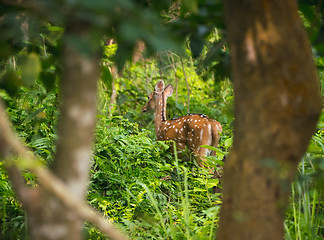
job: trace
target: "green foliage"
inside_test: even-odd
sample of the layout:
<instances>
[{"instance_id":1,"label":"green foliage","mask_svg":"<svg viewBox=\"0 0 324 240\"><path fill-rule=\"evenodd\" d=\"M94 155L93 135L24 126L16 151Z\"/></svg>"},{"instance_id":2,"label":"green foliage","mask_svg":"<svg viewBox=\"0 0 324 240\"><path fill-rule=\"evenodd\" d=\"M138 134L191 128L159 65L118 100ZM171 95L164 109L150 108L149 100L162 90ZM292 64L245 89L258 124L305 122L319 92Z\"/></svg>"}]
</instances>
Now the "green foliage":
<instances>
[{"instance_id":1,"label":"green foliage","mask_svg":"<svg viewBox=\"0 0 324 240\"><path fill-rule=\"evenodd\" d=\"M0 160L0 230L0 239L26 239L27 232L26 231L26 223L24 211L22 209L20 204L17 200L14 192L11 186L8 181L8 177L5 169L2 162Z\"/></svg>"},{"instance_id":2,"label":"green foliage","mask_svg":"<svg viewBox=\"0 0 324 240\"><path fill-rule=\"evenodd\" d=\"M292 184L292 191L291 204L287 212L287 217L285 223L286 234L286 239L323 239L324 212L323 195L323 172L324 174L323 158L310 157L308 154L303 160L300 165L298 180ZM321 186L317 184L320 179L322 181Z\"/></svg>"},{"instance_id":3,"label":"green foliage","mask_svg":"<svg viewBox=\"0 0 324 240\"><path fill-rule=\"evenodd\" d=\"M7 106L7 111L21 139L46 163L50 164L55 153L56 129L60 102L58 80L61 74L60 65L62 38L67 23L71 20L92 26L90 39L101 35L103 52L99 90L98 119L87 201L107 216L133 239L214 239L214 233L217 226L221 195L212 193L212 187L222 187L217 179L212 179L208 170L199 168L193 161L184 161L171 154L169 144L155 141L153 114L144 114L140 112L146 101L146 97L160 78L178 88L168 100L167 110L168 118L179 117L189 112L205 114L221 122L223 129L216 157L208 157L206 162L210 167L220 168L232 145L233 139L233 91L229 68L229 54L223 31L224 27L222 14L223 1L192 0L182 1L146 1L124 0L61 1L45 0L38 3L42 13L1 3L0 40L0 96ZM292 196L285 223L287 239L323 239L323 200L324 114L322 114L317 131L313 137L305 157L299 168L299 175L292 187ZM10 186L4 166L0 161L0 239L26 239L25 215ZM324 88L323 37L323 6L317 1L299 1L301 16L313 44L322 92ZM156 57L133 63L128 63L138 39L146 43L146 56L152 56L156 51L160 51ZM110 103L113 77L107 65L116 64L123 71L123 75L114 79L117 96L116 103ZM86 54L94 47L72 35L67 40L79 51ZM92 225L86 225L84 232L88 239L106 239ZM24 173L27 182L33 184L34 178L28 173ZM106 39L116 39L116 44L105 46ZM109 104L115 105L111 111L112 117L107 117ZM182 50L184 38L188 47ZM29 26L28 31L21 26Z\"/></svg>"},{"instance_id":4,"label":"green foliage","mask_svg":"<svg viewBox=\"0 0 324 240\"><path fill-rule=\"evenodd\" d=\"M130 214L129 212L122 212L123 206L128 205L126 199L121 202L125 190L138 192L140 187L135 184L140 181L146 184L151 183L155 185L161 176L161 164L164 166L170 155L165 153L167 146L162 143L155 143L147 136L147 132L139 130L137 124L130 123L126 120L119 117L108 119L102 116L98 125L96 147L95 145L94 161L92 169L92 179L91 183L92 189L91 193L97 194L118 200L119 207L105 211L106 214L114 219L114 215L109 212L110 210L122 215L115 216L117 220L121 217ZM94 204L94 199L90 201ZM161 162L157 159L163 159Z\"/></svg>"},{"instance_id":5,"label":"green foliage","mask_svg":"<svg viewBox=\"0 0 324 240\"><path fill-rule=\"evenodd\" d=\"M137 123L132 123L121 117L115 117L108 119L105 115L101 115L97 126L96 141L88 199L91 204L100 210L113 221L118 223L132 238L141 239L151 238L156 239L180 239L189 235L196 240L198 235L200 239L209 239L214 233L209 231L214 228L214 224L217 220L216 213L220 209L213 204L221 202L219 196L211 193L212 189L217 184L207 170L197 171L197 167L191 162L175 162L166 144L152 140L146 130L139 129ZM86 226L91 238L95 238L101 235L90 226ZM193 169L189 174L188 168ZM190 222L188 217L190 212Z\"/></svg>"},{"instance_id":6,"label":"green foliage","mask_svg":"<svg viewBox=\"0 0 324 240\"><path fill-rule=\"evenodd\" d=\"M19 98L10 98L4 91L0 92L0 95L6 102L9 115L18 132L21 139L38 155L47 162L51 162L55 151L56 129L55 127L57 123L58 113L58 100L56 94L46 92L45 88L39 84L35 84L31 89L21 88L19 92Z\"/></svg>"},{"instance_id":7,"label":"green foliage","mask_svg":"<svg viewBox=\"0 0 324 240\"><path fill-rule=\"evenodd\" d=\"M324 133L323 129L324 117L324 112L323 110L318 123L318 130L313 136L306 154L300 164L296 181L292 184L292 190L291 203L287 211L287 217L285 223L285 228L286 232L285 235L286 239L323 239L324 235L323 233L324 219L324 203L323 199L324 195L323 188L324 190L324 144Z\"/></svg>"},{"instance_id":8,"label":"green foliage","mask_svg":"<svg viewBox=\"0 0 324 240\"><path fill-rule=\"evenodd\" d=\"M299 8L303 22L309 36L309 38L313 46L313 50L316 55L319 56L323 57L324 55L324 27L323 23L324 7L323 3L321 1L315 0L310 1L306 0L300 0L299 3Z\"/></svg>"},{"instance_id":9,"label":"green foliage","mask_svg":"<svg viewBox=\"0 0 324 240\"><path fill-rule=\"evenodd\" d=\"M0 89L0 96L7 106L7 111L12 122L20 137L26 144L30 148L45 162L50 163L53 157L55 150L55 143L56 136L54 128L56 124L58 115L57 108L58 102L55 94L46 92L45 88L40 84L36 83L29 89L23 87L19 89L15 97L11 97L4 91ZM1 231L0 236L1 239L27 239L27 234L25 214L21 207L21 205L17 200L12 188L8 181L8 177L2 162L0 160L0 217L1 221L0 226ZM27 184L32 186L35 182L35 178L29 173L25 171L24 176Z\"/></svg>"}]
</instances>

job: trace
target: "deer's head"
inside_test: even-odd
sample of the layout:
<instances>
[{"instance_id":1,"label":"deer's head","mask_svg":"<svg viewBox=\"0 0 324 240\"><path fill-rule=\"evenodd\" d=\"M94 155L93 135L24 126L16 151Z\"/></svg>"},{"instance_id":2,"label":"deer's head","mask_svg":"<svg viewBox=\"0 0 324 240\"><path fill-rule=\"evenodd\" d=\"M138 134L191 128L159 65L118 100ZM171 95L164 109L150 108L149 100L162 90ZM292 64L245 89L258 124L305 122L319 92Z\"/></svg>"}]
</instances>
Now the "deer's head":
<instances>
[{"instance_id":1,"label":"deer's head","mask_svg":"<svg viewBox=\"0 0 324 240\"><path fill-rule=\"evenodd\" d=\"M164 81L162 80L160 80L156 85L153 92L148 95L148 101L146 104L142 109L143 112L145 112L149 110L155 110L157 106L159 97L161 97L161 108L164 103L164 107L165 105L166 99L171 96L173 92L173 88L172 84L167 85L164 90Z\"/></svg>"}]
</instances>

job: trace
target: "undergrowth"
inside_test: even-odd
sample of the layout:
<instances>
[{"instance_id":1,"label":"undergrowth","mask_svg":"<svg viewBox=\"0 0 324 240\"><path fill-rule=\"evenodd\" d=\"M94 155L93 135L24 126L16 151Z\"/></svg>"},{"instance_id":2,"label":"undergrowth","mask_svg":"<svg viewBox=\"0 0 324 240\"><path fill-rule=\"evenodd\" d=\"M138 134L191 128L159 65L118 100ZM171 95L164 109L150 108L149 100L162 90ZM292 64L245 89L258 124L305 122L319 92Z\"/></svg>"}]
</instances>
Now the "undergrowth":
<instances>
[{"instance_id":1,"label":"undergrowth","mask_svg":"<svg viewBox=\"0 0 324 240\"><path fill-rule=\"evenodd\" d=\"M152 132L125 118L120 116L107 117L107 113L102 111L98 118L88 194L88 202L100 211L113 222L132 239L214 239L217 226L219 219L218 214L221 204L221 196L212 192L213 186L220 186L218 181L212 178L207 170L199 168L194 161L182 161L171 153L169 147L171 143L155 142ZM292 193L289 207L287 211L285 223L285 239L323 239L324 214L323 195L324 170L323 159L324 146L323 113L318 126L318 132L313 136L309 149L300 165L298 175L292 186ZM52 161L55 150L56 133L53 124L57 119L55 95L48 95L38 85L32 93L21 98L17 101L2 94L7 104L9 114L20 136L34 152L48 164ZM11 187L3 164L0 161L0 211L1 239L28 239L24 212ZM228 153L233 141L228 127L221 139L216 158L208 159L210 164L218 163ZM94 226L85 223L84 232L84 239L106 239ZM33 177L27 171L25 175L26 181L33 181Z\"/></svg>"},{"instance_id":2,"label":"undergrowth","mask_svg":"<svg viewBox=\"0 0 324 240\"><path fill-rule=\"evenodd\" d=\"M218 213L221 206L221 194L213 194L212 188L220 185L218 180L212 179L210 173L205 169L199 168L194 161L184 161L171 154L169 149L170 143L157 142L152 131L152 120L149 116L131 115L107 117L108 113L102 110L97 117L96 140L94 146L87 200L94 207L100 211L113 222L132 239L214 239L219 218ZM309 239L323 239L324 225L324 207L323 203L324 175L323 153L324 149L324 114L322 114L316 132L313 136L308 150L300 165L298 175L292 186L292 193L286 215L285 226L285 240ZM58 101L57 94L49 93L40 85L35 85L32 90L22 89L18 98L12 98L0 91L0 95L7 105L8 113L20 137L44 163L50 165L55 152ZM28 239L25 214L8 181L8 177L2 162L0 162L0 239ZM207 159L209 164L219 163L228 152L232 144L232 124L231 107L232 95L224 93L229 86L226 82L223 88L220 84L221 97L208 103L212 105L224 106L222 112L211 111L206 113L219 120L224 127L216 157ZM84 225L84 239L106 239L97 229L89 224ZM118 107L122 113L131 107L137 115L142 105L134 101ZM179 103L168 112L173 117L183 114L184 106ZM193 98L191 102L195 110L199 110L199 101ZM144 93L134 87L133 92L138 98ZM35 180L27 171L25 177L27 182Z\"/></svg>"},{"instance_id":3,"label":"undergrowth","mask_svg":"<svg viewBox=\"0 0 324 240\"><path fill-rule=\"evenodd\" d=\"M219 183L213 179L207 171L197 171L197 167L191 162L175 161L169 149L169 144L152 140L146 130L139 130L137 123L132 123L120 117L108 119L101 115L96 134L96 144L91 175L92 175L88 199L90 203L101 211L113 221L118 223L121 228L133 239L213 239L215 224L218 220L217 213L220 207L221 200L219 194L212 194L212 188ZM86 226L91 238L105 239L100 233L90 226Z\"/></svg>"}]
</instances>

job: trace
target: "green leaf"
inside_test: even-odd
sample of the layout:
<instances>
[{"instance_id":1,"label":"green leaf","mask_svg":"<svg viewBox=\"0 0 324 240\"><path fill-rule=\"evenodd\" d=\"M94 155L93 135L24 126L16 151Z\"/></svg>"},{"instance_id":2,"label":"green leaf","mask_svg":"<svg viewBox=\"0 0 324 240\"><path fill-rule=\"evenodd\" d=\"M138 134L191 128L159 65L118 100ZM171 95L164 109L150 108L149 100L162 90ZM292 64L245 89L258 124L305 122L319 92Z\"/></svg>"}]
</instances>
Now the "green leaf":
<instances>
[{"instance_id":1,"label":"green leaf","mask_svg":"<svg viewBox=\"0 0 324 240\"><path fill-rule=\"evenodd\" d=\"M202 145L199 147L201 147L214 151L221 153L225 155L226 153L218 148L213 147L208 145Z\"/></svg>"},{"instance_id":2,"label":"green leaf","mask_svg":"<svg viewBox=\"0 0 324 240\"><path fill-rule=\"evenodd\" d=\"M54 89L56 80L56 73L50 72L41 72L40 77L40 79L47 92L48 93L52 91Z\"/></svg>"},{"instance_id":3,"label":"green leaf","mask_svg":"<svg viewBox=\"0 0 324 240\"><path fill-rule=\"evenodd\" d=\"M22 84L21 78L19 78L19 77L15 71L9 70L0 78L0 89L4 89L10 96L15 96L17 93Z\"/></svg>"},{"instance_id":4,"label":"green leaf","mask_svg":"<svg viewBox=\"0 0 324 240\"><path fill-rule=\"evenodd\" d=\"M224 167L224 162L221 160L214 160L214 163L219 165L223 167ZM222 155L222 157L223 157L223 156Z\"/></svg>"},{"instance_id":5,"label":"green leaf","mask_svg":"<svg viewBox=\"0 0 324 240\"><path fill-rule=\"evenodd\" d=\"M217 178L215 179L208 179L207 184L206 183L208 189L215 187L219 184L219 179Z\"/></svg>"},{"instance_id":6,"label":"green leaf","mask_svg":"<svg viewBox=\"0 0 324 240\"><path fill-rule=\"evenodd\" d=\"M35 118L39 113L43 112L43 110L47 108L44 107L42 108L41 108L35 111L28 116L23 122L24 123L26 123Z\"/></svg>"},{"instance_id":7,"label":"green leaf","mask_svg":"<svg viewBox=\"0 0 324 240\"><path fill-rule=\"evenodd\" d=\"M117 48L117 44L111 44L109 45L104 47L104 53L108 58L116 54Z\"/></svg>"},{"instance_id":8,"label":"green leaf","mask_svg":"<svg viewBox=\"0 0 324 240\"><path fill-rule=\"evenodd\" d=\"M196 187L194 187L193 191L196 192L205 192L208 190L200 188Z\"/></svg>"},{"instance_id":9,"label":"green leaf","mask_svg":"<svg viewBox=\"0 0 324 240\"><path fill-rule=\"evenodd\" d=\"M64 30L64 28L62 27L56 26L52 26L50 25L46 28L51 32L63 32Z\"/></svg>"},{"instance_id":10,"label":"green leaf","mask_svg":"<svg viewBox=\"0 0 324 240\"><path fill-rule=\"evenodd\" d=\"M233 142L233 138L232 137L227 139L224 141L224 146L227 148L231 147Z\"/></svg>"},{"instance_id":11,"label":"green leaf","mask_svg":"<svg viewBox=\"0 0 324 240\"><path fill-rule=\"evenodd\" d=\"M308 153L318 154L322 154L323 152L323 148L314 144L310 144L307 150Z\"/></svg>"},{"instance_id":12,"label":"green leaf","mask_svg":"<svg viewBox=\"0 0 324 240\"><path fill-rule=\"evenodd\" d=\"M107 89L111 90L112 88L112 76L110 70L107 66L102 66L101 71L102 74L101 79L105 85Z\"/></svg>"},{"instance_id":13,"label":"green leaf","mask_svg":"<svg viewBox=\"0 0 324 240\"><path fill-rule=\"evenodd\" d=\"M214 206L216 207L212 207L204 211L203 210L204 214L209 214L210 213L215 214L218 210L219 212L219 210L221 206Z\"/></svg>"},{"instance_id":14,"label":"green leaf","mask_svg":"<svg viewBox=\"0 0 324 240\"><path fill-rule=\"evenodd\" d=\"M202 102L202 104L208 104L216 101L216 99L204 99Z\"/></svg>"},{"instance_id":15,"label":"green leaf","mask_svg":"<svg viewBox=\"0 0 324 240\"><path fill-rule=\"evenodd\" d=\"M181 11L182 9L183 13L187 13L188 11L191 12L196 13L198 10L198 1L194 0L183 0L182 2L182 6Z\"/></svg>"},{"instance_id":16,"label":"green leaf","mask_svg":"<svg viewBox=\"0 0 324 240\"><path fill-rule=\"evenodd\" d=\"M41 71L41 62L37 53L31 53L27 55L22 65L22 78L24 85L28 87L32 86L35 82Z\"/></svg>"},{"instance_id":17,"label":"green leaf","mask_svg":"<svg viewBox=\"0 0 324 240\"><path fill-rule=\"evenodd\" d=\"M318 122L317 124L317 128L320 129L324 129L324 122Z\"/></svg>"},{"instance_id":18,"label":"green leaf","mask_svg":"<svg viewBox=\"0 0 324 240\"><path fill-rule=\"evenodd\" d=\"M175 104L176 108L180 110L181 112L184 108L184 105L180 103L176 102Z\"/></svg>"}]
</instances>

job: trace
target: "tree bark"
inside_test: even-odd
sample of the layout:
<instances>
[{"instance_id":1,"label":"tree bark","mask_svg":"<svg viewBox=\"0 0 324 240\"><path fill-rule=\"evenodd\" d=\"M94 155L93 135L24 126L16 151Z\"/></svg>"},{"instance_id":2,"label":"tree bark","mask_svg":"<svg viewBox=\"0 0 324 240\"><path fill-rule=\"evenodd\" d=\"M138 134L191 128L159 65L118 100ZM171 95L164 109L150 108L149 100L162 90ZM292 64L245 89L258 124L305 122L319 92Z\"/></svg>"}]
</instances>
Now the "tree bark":
<instances>
[{"instance_id":1,"label":"tree bark","mask_svg":"<svg viewBox=\"0 0 324 240\"><path fill-rule=\"evenodd\" d=\"M315 130L322 103L317 76L310 45L307 37L299 18L296 1L268 0L261 1L245 0L227 0L225 4L226 21L231 51L235 99L235 131L233 147L224 169L224 192L223 205L220 215L220 224L217 235L217 239L263 239L283 239L284 232L283 223L290 193L290 185L297 170L298 164L306 150L311 136Z\"/></svg>"},{"instance_id":2,"label":"tree bark","mask_svg":"<svg viewBox=\"0 0 324 240\"><path fill-rule=\"evenodd\" d=\"M57 153L52 166L52 171L65 185L74 199L82 201L85 199L93 138L93 133L95 125L96 113L97 80L99 76L99 66L100 56L98 53L98 49L91 40L90 34L87 30L86 23L70 22L66 29L63 47L63 73L61 82L62 96L63 101L61 106L60 113L58 136ZM65 206L53 193L48 191L41 185L29 198L29 202L24 204L27 213L28 223L31 239L82 239L82 220L72 210ZM74 41L87 41L89 49L79 49L75 47Z\"/></svg>"}]
</instances>

